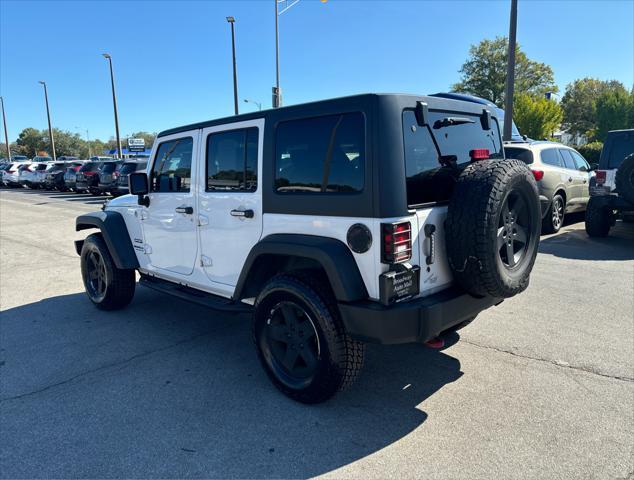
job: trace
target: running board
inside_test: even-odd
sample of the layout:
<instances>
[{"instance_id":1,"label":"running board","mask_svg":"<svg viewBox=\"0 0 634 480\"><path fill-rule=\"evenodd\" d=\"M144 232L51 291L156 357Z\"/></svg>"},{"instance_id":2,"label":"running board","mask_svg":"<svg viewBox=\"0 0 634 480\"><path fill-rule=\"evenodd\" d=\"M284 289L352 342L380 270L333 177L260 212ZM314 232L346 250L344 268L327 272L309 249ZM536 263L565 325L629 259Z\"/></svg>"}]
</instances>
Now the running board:
<instances>
[{"instance_id":1,"label":"running board","mask_svg":"<svg viewBox=\"0 0 634 480\"><path fill-rule=\"evenodd\" d=\"M139 284L165 294L169 295L219 311L237 313L251 313L253 309L250 305L242 303L238 303L226 298L198 290L190 287L147 275L142 274L140 279Z\"/></svg>"}]
</instances>

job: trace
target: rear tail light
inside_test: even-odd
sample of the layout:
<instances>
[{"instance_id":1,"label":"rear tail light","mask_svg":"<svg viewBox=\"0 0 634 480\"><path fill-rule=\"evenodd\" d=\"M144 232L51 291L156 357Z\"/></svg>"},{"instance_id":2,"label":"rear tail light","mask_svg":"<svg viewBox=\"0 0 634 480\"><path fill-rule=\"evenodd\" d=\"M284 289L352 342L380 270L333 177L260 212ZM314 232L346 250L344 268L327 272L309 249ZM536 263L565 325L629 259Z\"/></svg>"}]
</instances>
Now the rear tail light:
<instances>
[{"instance_id":1,"label":"rear tail light","mask_svg":"<svg viewBox=\"0 0 634 480\"><path fill-rule=\"evenodd\" d=\"M604 170L598 170L594 173L596 174L595 180L596 178L596 184L598 185L602 185L606 182L607 176L607 172Z\"/></svg>"},{"instance_id":2,"label":"rear tail light","mask_svg":"<svg viewBox=\"0 0 634 480\"><path fill-rule=\"evenodd\" d=\"M400 223L381 224L383 245L381 259L383 263L397 263L404 262L410 259L412 255L412 245L411 226L410 222L398 222Z\"/></svg>"},{"instance_id":3,"label":"rear tail light","mask_svg":"<svg viewBox=\"0 0 634 480\"><path fill-rule=\"evenodd\" d=\"M120 175L120 173L116 171L112 173L113 178L115 178L115 179L119 177Z\"/></svg>"},{"instance_id":4,"label":"rear tail light","mask_svg":"<svg viewBox=\"0 0 634 480\"><path fill-rule=\"evenodd\" d=\"M470 150L469 154L472 161L484 160L489 158L490 154L490 153L488 149L472 149L474 150Z\"/></svg>"},{"instance_id":5,"label":"rear tail light","mask_svg":"<svg viewBox=\"0 0 634 480\"><path fill-rule=\"evenodd\" d=\"M532 173L536 181L539 181L543 179L544 175L544 171L540 170L531 170Z\"/></svg>"}]
</instances>

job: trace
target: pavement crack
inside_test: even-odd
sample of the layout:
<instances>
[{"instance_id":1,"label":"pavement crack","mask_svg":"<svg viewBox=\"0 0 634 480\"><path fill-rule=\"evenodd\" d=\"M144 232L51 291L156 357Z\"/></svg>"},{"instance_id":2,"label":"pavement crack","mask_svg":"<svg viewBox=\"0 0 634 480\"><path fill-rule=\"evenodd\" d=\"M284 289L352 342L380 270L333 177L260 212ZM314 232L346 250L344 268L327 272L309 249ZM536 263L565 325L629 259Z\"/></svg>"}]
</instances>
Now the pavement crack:
<instances>
[{"instance_id":1,"label":"pavement crack","mask_svg":"<svg viewBox=\"0 0 634 480\"><path fill-rule=\"evenodd\" d=\"M117 367L119 367L144 357L169 350L171 349L194 341L209 334L209 333L198 334L173 344L163 347L134 355L126 359L111 363L79 373L69 378L43 387L33 391L10 397L0 398L0 404L13 400L17 400L36 395L54 388L71 383L77 379L90 375L97 372Z\"/></svg>"},{"instance_id":2,"label":"pavement crack","mask_svg":"<svg viewBox=\"0 0 634 480\"><path fill-rule=\"evenodd\" d=\"M572 370L579 371L615 380L627 382L634 382L634 378L625 376L607 374L590 367L579 366L567 364L546 358L536 357L525 355L509 350L491 346L479 344L474 342L463 339L461 339L461 343L465 343L479 348L491 350L501 353L508 354L520 358L546 363L562 368Z\"/></svg>"}]
</instances>

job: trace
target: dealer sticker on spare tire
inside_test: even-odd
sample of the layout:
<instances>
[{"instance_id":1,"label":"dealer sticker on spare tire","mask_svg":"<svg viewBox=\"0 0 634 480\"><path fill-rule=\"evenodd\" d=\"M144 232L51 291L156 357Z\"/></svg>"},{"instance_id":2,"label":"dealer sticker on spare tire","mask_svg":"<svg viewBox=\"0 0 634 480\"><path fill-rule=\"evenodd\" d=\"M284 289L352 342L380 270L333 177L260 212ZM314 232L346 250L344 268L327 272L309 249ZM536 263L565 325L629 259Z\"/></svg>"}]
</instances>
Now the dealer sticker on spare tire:
<instances>
[{"instance_id":1,"label":"dealer sticker on spare tire","mask_svg":"<svg viewBox=\"0 0 634 480\"><path fill-rule=\"evenodd\" d=\"M419 294L419 289L420 267L416 266L407 268L403 265L399 265L402 269L398 271L391 271L381 274L379 278L380 296L381 303L388 305L405 300Z\"/></svg>"}]
</instances>

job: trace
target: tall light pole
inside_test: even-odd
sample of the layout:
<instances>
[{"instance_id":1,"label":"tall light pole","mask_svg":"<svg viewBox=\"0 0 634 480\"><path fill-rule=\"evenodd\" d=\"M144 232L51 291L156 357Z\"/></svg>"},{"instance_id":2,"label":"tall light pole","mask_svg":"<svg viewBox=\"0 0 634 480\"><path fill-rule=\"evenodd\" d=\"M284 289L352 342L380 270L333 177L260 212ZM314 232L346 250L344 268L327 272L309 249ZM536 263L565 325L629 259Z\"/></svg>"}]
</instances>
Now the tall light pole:
<instances>
[{"instance_id":1,"label":"tall light pole","mask_svg":"<svg viewBox=\"0 0 634 480\"><path fill-rule=\"evenodd\" d=\"M85 130L86 136L86 142L88 146L88 156L90 157L92 156L91 151L91 147L89 134L89 130L87 129ZM77 126L73 127L78 131L78 135L82 136L81 135L79 132L80 132L81 128Z\"/></svg>"},{"instance_id":2,"label":"tall light pole","mask_svg":"<svg viewBox=\"0 0 634 480\"><path fill-rule=\"evenodd\" d=\"M43 80L38 82L43 85L44 89L46 106L48 123L49 137L50 142L51 146L52 154L53 161L56 161L56 156L54 138L51 123L50 111L49 106L47 91L47 85Z\"/></svg>"},{"instance_id":3,"label":"tall light pole","mask_svg":"<svg viewBox=\"0 0 634 480\"><path fill-rule=\"evenodd\" d=\"M235 20L233 16L226 17L227 21L231 26L232 49L233 67L233 76L234 98L234 105L235 113L237 116L239 112L238 103L237 78L236 54L235 49L235 39L234 26Z\"/></svg>"},{"instance_id":4,"label":"tall light pole","mask_svg":"<svg viewBox=\"0 0 634 480\"><path fill-rule=\"evenodd\" d=\"M6 121L6 117L4 108L4 104L3 97L0 96L0 101L2 109L2 113L4 130L7 153L7 154L9 162L11 162L11 157L10 146L8 137L8 133Z\"/></svg>"},{"instance_id":5,"label":"tall light pole","mask_svg":"<svg viewBox=\"0 0 634 480\"><path fill-rule=\"evenodd\" d=\"M515 63L516 38L517 18L517 0L511 0L511 10L510 17L509 38L506 85L505 100L505 109L503 135L503 141L510 141L512 136L513 103L514 89Z\"/></svg>"},{"instance_id":6,"label":"tall light pole","mask_svg":"<svg viewBox=\"0 0 634 480\"><path fill-rule=\"evenodd\" d=\"M101 55L103 55L109 62L111 81L113 101L114 113L115 122L116 138L118 157L120 160L122 157L122 149L119 130L118 114L116 97L115 88L115 84L113 70L112 59L109 53L105 53Z\"/></svg>"},{"instance_id":7,"label":"tall light pole","mask_svg":"<svg viewBox=\"0 0 634 480\"><path fill-rule=\"evenodd\" d=\"M276 59L276 87L273 88L273 95L272 104L273 108L277 108L281 106L282 102L280 84L280 77L279 54L279 40L278 17L279 17L278 0L274 0L275 6L275 37Z\"/></svg>"},{"instance_id":8,"label":"tall light pole","mask_svg":"<svg viewBox=\"0 0 634 480\"><path fill-rule=\"evenodd\" d=\"M252 103L256 105L257 106L259 111L261 111L262 107L262 106L261 102L259 102L252 100L248 99L244 99L244 102L247 103Z\"/></svg>"}]
</instances>

